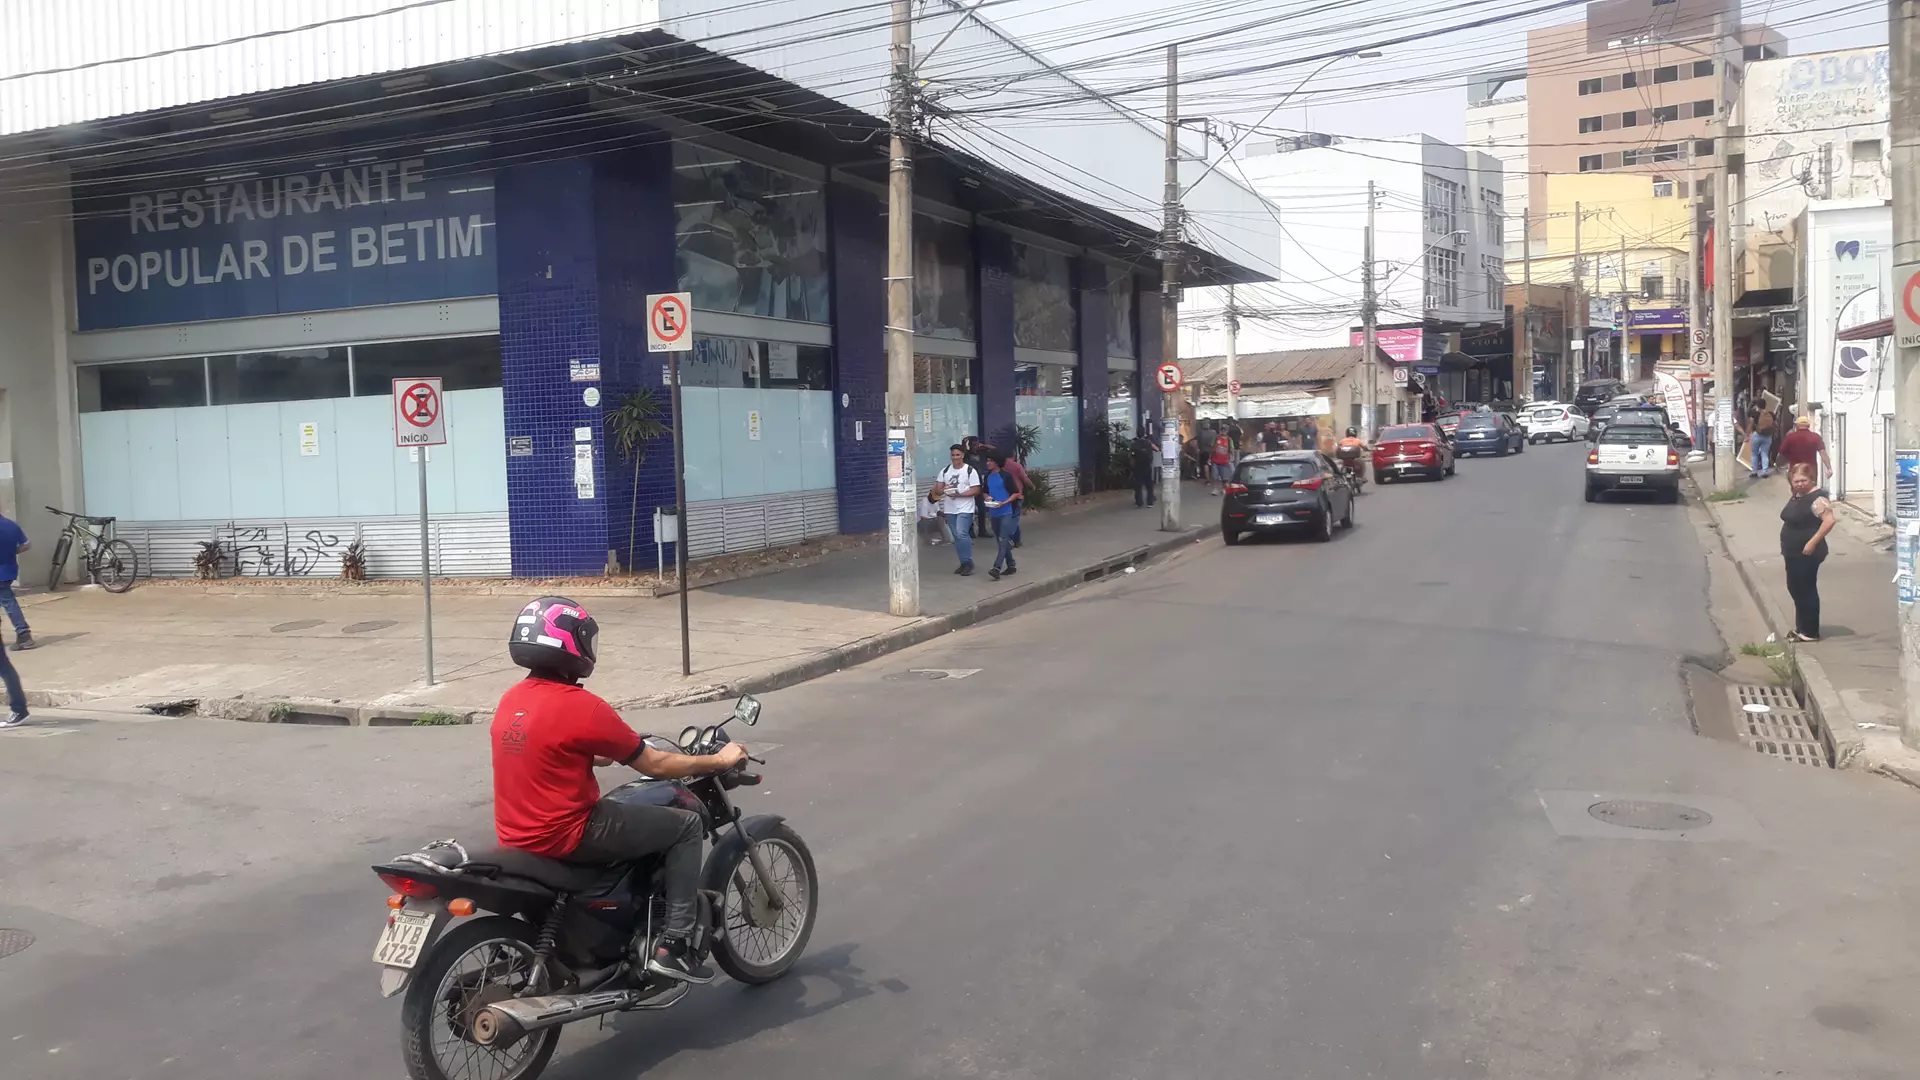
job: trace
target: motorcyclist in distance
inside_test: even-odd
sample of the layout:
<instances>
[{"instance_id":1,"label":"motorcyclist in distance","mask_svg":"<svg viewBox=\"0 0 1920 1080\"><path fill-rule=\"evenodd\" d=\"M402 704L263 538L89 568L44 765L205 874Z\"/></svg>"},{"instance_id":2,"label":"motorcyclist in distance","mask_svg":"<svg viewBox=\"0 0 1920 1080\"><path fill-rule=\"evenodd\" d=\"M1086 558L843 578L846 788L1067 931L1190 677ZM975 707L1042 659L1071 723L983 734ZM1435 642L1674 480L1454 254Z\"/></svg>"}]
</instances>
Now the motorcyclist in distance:
<instances>
[{"instance_id":1,"label":"motorcyclist in distance","mask_svg":"<svg viewBox=\"0 0 1920 1080\"><path fill-rule=\"evenodd\" d=\"M1356 481L1362 481L1364 477L1364 458L1369 448L1367 442L1358 436L1357 428L1350 426L1345 429L1345 435L1337 444L1336 453L1342 465Z\"/></svg>"}]
</instances>

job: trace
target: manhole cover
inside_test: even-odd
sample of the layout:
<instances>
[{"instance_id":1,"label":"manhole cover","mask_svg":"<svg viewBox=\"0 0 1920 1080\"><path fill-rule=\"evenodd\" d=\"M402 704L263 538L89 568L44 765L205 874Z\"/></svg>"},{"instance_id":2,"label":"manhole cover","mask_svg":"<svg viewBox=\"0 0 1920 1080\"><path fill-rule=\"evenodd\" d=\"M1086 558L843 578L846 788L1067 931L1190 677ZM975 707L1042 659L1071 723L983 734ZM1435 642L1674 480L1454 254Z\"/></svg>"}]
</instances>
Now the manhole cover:
<instances>
[{"instance_id":1,"label":"manhole cover","mask_svg":"<svg viewBox=\"0 0 1920 1080\"><path fill-rule=\"evenodd\" d=\"M371 620L348 625L343 628L343 632L349 634L363 633L386 628L396 625L396 620Z\"/></svg>"},{"instance_id":2,"label":"manhole cover","mask_svg":"<svg viewBox=\"0 0 1920 1080\"><path fill-rule=\"evenodd\" d=\"M303 619L282 623L271 627L271 633L282 633L311 628L322 625L323 620L317 619Z\"/></svg>"},{"instance_id":3,"label":"manhole cover","mask_svg":"<svg viewBox=\"0 0 1920 1080\"><path fill-rule=\"evenodd\" d=\"M0 928L0 959L23 951L35 942L35 935L22 929Z\"/></svg>"},{"instance_id":4,"label":"manhole cover","mask_svg":"<svg viewBox=\"0 0 1920 1080\"><path fill-rule=\"evenodd\" d=\"M949 677L949 673L944 670L911 670L913 671L891 673L883 677L888 681L926 681L944 679Z\"/></svg>"},{"instance_id":5,"label":"manhole cover","mask_svg":"<svg viewBox=\"0 0 1920 1080\"><path fill-rule=\"evenodd\" d=\"M1673 803L1633 800L1607 800L1590 805L1587 812L1593 818L1605 823L1628 828L1664 831L1682 831L1703 827L1712 823L1712 816L1699 809Z\"/></svg>"}]
</instances>

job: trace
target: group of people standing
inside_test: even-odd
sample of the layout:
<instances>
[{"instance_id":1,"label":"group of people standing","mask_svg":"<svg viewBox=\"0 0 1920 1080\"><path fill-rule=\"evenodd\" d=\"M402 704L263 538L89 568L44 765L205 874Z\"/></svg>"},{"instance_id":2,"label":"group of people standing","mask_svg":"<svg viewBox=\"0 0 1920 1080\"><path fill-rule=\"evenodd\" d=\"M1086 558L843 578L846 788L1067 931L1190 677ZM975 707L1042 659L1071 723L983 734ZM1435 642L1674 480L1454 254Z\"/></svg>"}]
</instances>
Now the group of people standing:
<instances>
[{"instance_id":1,"label":"group of people standing","mask_svg":"<svg viewBox=\"0 0 1920 1080\"><path fill-rule=\"evenodd\" d=\"M954 573L967 577L974 573L973 538L991 535L996 539L996 556L988 575L995 580L1018 572L1013 551L1021 546L1021 511L1030 480L1020 460L985 441L971 436L949 447L950 463L940 471L921 505L920 520L942 521L959 561Z\"/></svg>"}]
</instances>

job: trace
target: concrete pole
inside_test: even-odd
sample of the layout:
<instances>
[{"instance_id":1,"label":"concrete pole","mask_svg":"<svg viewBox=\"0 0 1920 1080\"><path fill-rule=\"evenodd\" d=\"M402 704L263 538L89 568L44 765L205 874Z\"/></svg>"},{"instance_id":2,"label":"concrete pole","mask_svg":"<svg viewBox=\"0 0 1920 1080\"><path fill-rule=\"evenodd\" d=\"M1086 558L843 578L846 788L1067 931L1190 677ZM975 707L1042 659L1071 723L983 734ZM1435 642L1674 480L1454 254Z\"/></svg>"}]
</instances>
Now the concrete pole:
<instances>
[{"instance_id":1,"label":"concrete pole","mask_svg":"<svg viewBox=\"0 0 1920 1080\"><path fill-rule=\"evenodd\" d=\"M1627 248L1626 237L1624 229L1619 236L1618 273L1620 288L1620 298L1617 305L1616 334L1618 356L1617 363L1618 378L1624 383L1631 381L1628 370L1628 355L1630 351L1630 320L1628 313L1630 295L1627 284Z\"/></svg>"},{"instance_id":2,"label":"concrete pole","mask_svg":"<svg viewBox=\"0 0 1920 1080\"><path fill-rule=\"evenodd\" d=\"M1374 259L1375 205L1375 184L1369 180L1367 215L1363 241L1363 366L1366 389L1362 425L1362 437L1370 444L1374 442L1377 405L1377 302Z\"/></svg>"},{"instance_id":3,"label":"concrete pole","mask_svg":"<svg viewBox=\"0 0 1920 1080\"><path fill-rule=\"evenodd\" d=\"M1237 374L1237 340L1238 320L1235 287L1229 283L1225 325L1226 333L1225 354L1230 419L1238 422L1239 396Z\"/></svg>"},{"instance_id":4,"label":"concrete pole","mask_svg":"<svg viewBox=\"0 0 1920 1080\"><path fill-rule=\"evenodd\" d=\"M1731 306L1733 300L1731 238L1733 219L1727 161L1730 96L1726 88L1731 77L1730 56L1739 56L1737 45L1730 50L1723 26L1716 67L1721 88L1718 104L1719 127L1714 143L1712 174L1713 193L1711 341L1716 391L1716 412L1714 442L1714 478L1716 491L1732 491L1735 481Z\"/></svg>"},{"instance_id":5,"label":"concrete pole","mask_svg":"<svg viewBox=\"0 0 1920 1080\"><path fill-rule=\"evenodd\" d=\"M1514 377L1516 398L1520 396L1523 384L1525 389L1525 399L1531 401L1535 399L1536 388L1533 377L1534 356L1532 346L1531 257L1526 235L1529 222L1527 212L1523 210L1523 288L1522 301L1516 312L1514 351ZM1554 398L1558 395L1550 391L1549 398Z\"/></svg>"},{"instance_id":6,"label":"concrete pole","mask_svg":"<svg viewBox=\"0 0 1920 1080\"><path fill-rule=\"evenodd\" d=\"M1576 358L1576 371L1573 385L1576 392L1580 383L1585 380L1589 361L1585 350L1591 346L1586 329L1590 318L1590 305L1582 290L1582 235L1583 219L1582 204L1576 200L1574 211L1574 238L1571 268L1578 338L1582 343L1582 349L1571 351Z\"/></svg>"},{"instance_id":7,"label":"concrete pole","mask_svg":"<svg viewBox=\"0 0 1920 1080\"><path fill-rule=\"evenodd\" d=\"M887 413L889 456L899 456L899 464L889 461L889 611L896 616L917 617L920 613L919 553L917 547L917 500L923 497L915 478L916 426L914 422L912 273L913 165L909 140L913 121L912 0L892 0L892 18L888 219L887 320ZM686 524L681 522L683 548Z\"/></svg>"},{"instance_id":8,"label":"concrete pole","mask_svg":"<svg viewBox=\"0 0 1920 1080\"><path fill-rule=\"evenodd\" d=\"M1889 0L1889 36L1891 60L1891 153L1893 241L1896 279L1893 284L1896 303L1905 292L1904 277L1920 259L1920 186L1920 93L1916 84L1915 49L1920 47L1920 0ZM1901 739L1909 748L1920 749L1920 621L1920 605L1908 603L1898 612L1901 629L1901 672L1905 691ZM1920 448L1920 347L1901 347L1895 339L1895 407L1896 449ZM1910 528L1910 519L1898 521L1897 528ZM1897 569L1911 573L1910 566Z\"/></svg>"},{"instance_id":9,"label":"concrete pole","mask_svg":"<svg viewBox=\"0 0 1920 1080\"><path fill-rule=\"evenodd\" d=\"M1702 346L1707 337L1704 315L1702 272L1703 225L1704 219L1703 206L1696 187L1692 200L1689 239L1688 339L1685 345L1688 359L1689 381L1688 392L1692 401L1693 425L1688 432L1689 438L1698 439L1705 421L1704 412L1703 379L1691 377L1700 373L1693 363L1693 352ZM1704 453L1706 447L1695 446Z\"/></svg>"},{"instance_id":10,"label":"concrete pole","mask_svg":"<svg viewBox=\"0 0 1920 1080\"><path fill-rule=\"evenodd\" d=\"M1177 61L1177 45L1167 46L1167 68L1162 253L1162 334L1163 362L1178 363L1178 307L1180 275L1178 252L1182 211L1179 173ZM1177 452L1173 459L1162 458L1160 501L1163 531L1176 532L1181 530L1179 470ZM1163 447L1169 440L1178 450L1178 423L1177 392L1161 392Z\"/></svg>"}]
</instances>

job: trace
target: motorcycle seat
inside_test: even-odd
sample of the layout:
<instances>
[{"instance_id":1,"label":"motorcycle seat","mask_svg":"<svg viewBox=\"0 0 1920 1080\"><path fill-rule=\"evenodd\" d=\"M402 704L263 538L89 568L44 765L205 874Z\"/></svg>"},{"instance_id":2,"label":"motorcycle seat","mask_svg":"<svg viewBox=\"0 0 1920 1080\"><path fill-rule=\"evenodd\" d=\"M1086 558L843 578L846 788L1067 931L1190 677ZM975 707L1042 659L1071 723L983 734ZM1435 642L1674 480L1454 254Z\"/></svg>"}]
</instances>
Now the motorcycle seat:
<instances>
[{"instance_id":1,"label":"motorcycle seat","mask_svg":"<svg viewBox=\"0 0 1920 1080\"><path fill-rule=\"evenodd\" d=\"M532 880L555 890L572 893L589 891L604 882L611 872L608 866L566 862L507 847L495 847L475 855L471 865L496 867L500 873Z\"/></svg>"}]
</instances>

